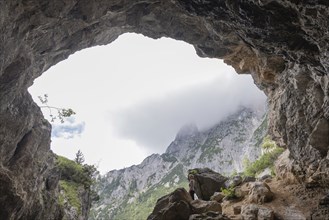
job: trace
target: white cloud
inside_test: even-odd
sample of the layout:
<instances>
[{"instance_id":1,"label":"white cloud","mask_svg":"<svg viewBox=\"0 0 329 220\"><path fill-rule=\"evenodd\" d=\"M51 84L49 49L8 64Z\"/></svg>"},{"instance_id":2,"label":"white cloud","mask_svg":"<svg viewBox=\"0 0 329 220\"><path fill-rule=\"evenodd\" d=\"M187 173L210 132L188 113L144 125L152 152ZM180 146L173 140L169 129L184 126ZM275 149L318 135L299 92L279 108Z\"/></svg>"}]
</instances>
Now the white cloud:
<instances>
[{"instance_id":1,"label":"white cloud","mask_svg":"<svg viewBox=\"0 0 329 220\"><path fill-rule=\"evenodd\" d=\"M52 138L58 138L71 139L77 136L81 136L85 128L85 122L76 123L74 116L69 118L65 118L64 123L62 124L53 124L52 127Z\"/></svg>"},{"instance_id":2,"label":"white cloud","mask_svg":"<svg viewBox=\"0 0 329 220\"><path fill-rule=\"evenodd\" d=\"M266 99L265 95L253 84L250 76L242 76L232 75L232 79L224 80L220 77L214 80L188 87L183 90L175 91L161 98L145 100L143 103L139 103L116 111L110 114L110 119L117 134L122 138L135 140L138 145L146 147L149 152L157 152L162 153L174 138L177 132L184 124L195 123L201 129L207 128L233 113L241 106L245 106L255 108L263 107ZM226 73L230 75L236 73Z\"/></svg>"}]
</instances>

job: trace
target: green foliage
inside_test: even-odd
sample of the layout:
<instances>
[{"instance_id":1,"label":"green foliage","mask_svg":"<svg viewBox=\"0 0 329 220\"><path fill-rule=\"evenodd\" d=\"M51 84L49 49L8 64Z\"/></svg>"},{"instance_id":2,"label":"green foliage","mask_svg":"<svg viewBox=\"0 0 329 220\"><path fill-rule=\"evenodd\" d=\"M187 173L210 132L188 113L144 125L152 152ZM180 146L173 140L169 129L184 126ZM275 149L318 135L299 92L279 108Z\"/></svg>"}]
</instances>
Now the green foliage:
<instances>
[{"instance_id":1,"label":"green foliage","mask_svg":"<svg viewBox=\"0 0 329 220\"><path fill-rule=\"evenodd\" d=\"M261 147L266 151L264 152L268 152L276 148L277 148L277 147L276 143L272 140L271 140L270 136L266 136L263 140Z\"/></svg>"},{"instance_id":2,"label":"green foliage","mask_svg":"<svg viewBox=\"0 0 329 220\"><path fill-rule=\"evenodd\" d=\"M75 207L80 214L81 212L81 203L82 203L79 192L84 191L89 191L91 200L91 202L96 201L100 198L99 197L96 192L92 188L95 181L96 175L99 173L94 165L79 164L62 156L57 156L57 167L61 174L61 178L59 184L61 191L59 198L59 204L63 207L66 201L70 206Z\"/></svg>"},{"instance_id":3,"label":"green foliage","mask_svg":"<svg viewBox=\"0 0 329 220\"><path fill-rule=\"evenodd\" d=\"M60 202L59 200L60 205L64 205L65 198L67 201L68 199L69 204L77 209L80 214L81 212L81 202L79 196L79 191L78 193L79 187L80 185L77 183L69 181L61 180L59 182L60 187L64 192L64 196L62 193L60 196Z\"/></svg>"},{"instance_id":4,"label":"green foliage","mask_svg":"<svg viewBox=\"0 0 329 220\"><path fill-rule=\"evenodd\" d=\"M79 183L82 175L83 175L83 166L79 164L78 164L74 161L68 159L62 156L57 155L57 166L59 169L61 173L61 179L69 181L71 181Z\"/></svg>"},{"instance_id":5,"label":"green foliage","mask_svg":"<svg viewBox=\"0 0 329 220\"><path fill-rule=\"evenodd\" d=\"M194 174L192 175L198 174L198 170L194 169L191 170L190 171L189 169L188 174Z\"/></svg>"},{"instance_id":6,"label":"green foliage","mask_svg":"<svg viewBox=\"0 0 329 220\"><path fill-rule=\"evenodd\" d=\"M59 169L61 173L61 179L77 183L82 184L86 189L91 187L95 180L95 177L98 173L97 168L93 165L84 164L84 165L78 163L74 161L68 159L62 156L57 156L57 166Z\"/></svg>"},{"instance_id":7,"label":"green foliage","mask_svg":"<svg viewBox=\"0 0 329 220\"><path fill-rule=\"evenodd\" d=\"M77 164L82 165L84 162L85 161L84 156L80 150L78 150L78 153L77 151L76 156L74 160Z\"/></svg>"},{"instance_id":8,"label":"green foliage","mask_svg":"<svg viewBox=\"0 0 329 220\"><path fill-rule=\"evenodd\" d=\"M60 108L48 105L48 96L49 95L45 94L42 96L38 96L40 102L44 105L39 107L42 108L47 108L49 112L49 116L51 120L51 122L53 122L58 119L59 119L61 123L64 123L64 118L70 117L75 114L77 114L70 108ZM55 116L52 111L53 110L57 111L57 115Z\"/></svg>"},{"instance_id":9,"label":"green foliage","mask_svg":"<svg viewBox=\"0 0 329 220\"><path fill-rule=\"evenodd\" d=\"M273 167L274 162L278 157L278 156L285 150L281 148L276 148L270 152L264 154L258 159L252 163L249 162L245 168L244 173L245 176L254 176L259 173L265 169L269 167L269 168Z\"/></svg>"},{"instance_id":10,"label":"green foliage","mask_svg":"<svg viewBox=\"0 0 329 220\"><path fill-rule=\"evenodd\" d=\"M235 192L234 186L233 188L232 186L228 188L221 188L221 192L228 198L232 198L236 197Z\"/></svg>"}]
</instances>

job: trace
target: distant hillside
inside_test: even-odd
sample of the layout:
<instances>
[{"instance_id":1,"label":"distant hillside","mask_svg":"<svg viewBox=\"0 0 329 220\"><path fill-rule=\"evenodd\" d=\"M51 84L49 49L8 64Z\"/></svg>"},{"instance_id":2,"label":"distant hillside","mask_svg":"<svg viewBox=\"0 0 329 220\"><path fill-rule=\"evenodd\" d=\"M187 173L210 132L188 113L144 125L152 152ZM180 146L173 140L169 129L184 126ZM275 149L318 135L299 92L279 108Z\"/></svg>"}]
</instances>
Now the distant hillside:
<instances>
[{"instance_id":1,"label":"distant hillside","mask_svg":"<svg viewBox=\"0 0 329 220\"><path fill-rule=\"evenodd\" d=\"M242 162L244 158L254 161L260 154L260 145L267 131L267 119L263 111L256 111L246 108L241 108L240 110L210 128L200 132L197 127L192 124L184 126L178 133L175 139L168 147L165 153L161 155L154 154L146 158L141 164L132 166L124 169L111 171L98 179L97 190L100 196L100 200L92 207L90 219L95 220L137 220L146 219L152 210L158 198L171 192L176 188L181 186L187 188L187 184L186 173L188 169L198 167L207 167L227 175L233 172L242 170Z\"/></svg>"}]
</instances>

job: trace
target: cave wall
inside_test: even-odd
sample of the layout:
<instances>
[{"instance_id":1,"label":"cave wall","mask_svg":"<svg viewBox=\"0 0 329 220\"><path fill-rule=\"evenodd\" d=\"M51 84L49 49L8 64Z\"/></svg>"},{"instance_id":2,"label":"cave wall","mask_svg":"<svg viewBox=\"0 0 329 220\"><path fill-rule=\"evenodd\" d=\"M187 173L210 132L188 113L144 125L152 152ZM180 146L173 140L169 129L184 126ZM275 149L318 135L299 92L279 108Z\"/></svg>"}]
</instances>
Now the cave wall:
<instances>
[{"instance_id":1,"label":"cave wall","mask_svg":"<svg viewBox=\"0 0 329 220\"><path fill-rule=\"evenodd\" d=\"M329 3L325 0L248 0L173 0L169 1L159 0L60 0L52 1L30 0L1 0L0 5L0 208L0 219L43 219L45 213L53 213L51 219L59 218L60 214L53 200L47 199L49 195L55 195L53 187L47 188L47 181L54 165L51 152L49 148L51 126L43 117L40 110L33 101L27 91L35 79L49 68L79 50L93 46L109 44L122 33L131 32L141 33L152 38L168 37L188 42L194 46L199 56L223 59L228 64L234 67L239 74L251 74L256 84L268 96L270 105L269 109L270 129L272 135L281 145L289 148L293 162L293 172L300 181L316 181L324 186L328 186L329 151L329 94L328 81Z\"/></svg>"}]
</instances>

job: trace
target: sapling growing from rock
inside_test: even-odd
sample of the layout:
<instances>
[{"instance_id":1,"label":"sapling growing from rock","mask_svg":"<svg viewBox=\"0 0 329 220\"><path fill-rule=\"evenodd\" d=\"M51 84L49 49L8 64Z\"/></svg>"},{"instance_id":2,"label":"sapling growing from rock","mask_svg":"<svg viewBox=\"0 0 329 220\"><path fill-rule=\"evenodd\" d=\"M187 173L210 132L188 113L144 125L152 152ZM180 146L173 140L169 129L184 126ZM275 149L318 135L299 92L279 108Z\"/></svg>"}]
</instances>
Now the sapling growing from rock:
<instances>
[{"instance_id":1,"label":"sapling growing from rock","mask_svg":"<svg viewBox=\"0 0 329 220\"><path fill-rule=\"evenodd\" d=\"M77 114L70 108L60 108L48 105L48 96L49 95L45 94L42 96L38 96L39 100L43 105L39 107L42 108L46 108L49 110L49 114L51 121L51 122L55 122L56 119L60 120L61 123L64 123L64 118L72 117L70 116ZM57 111L57 113L55 116L52 111L53 110Z\"/></svg>"}]
</instances>

